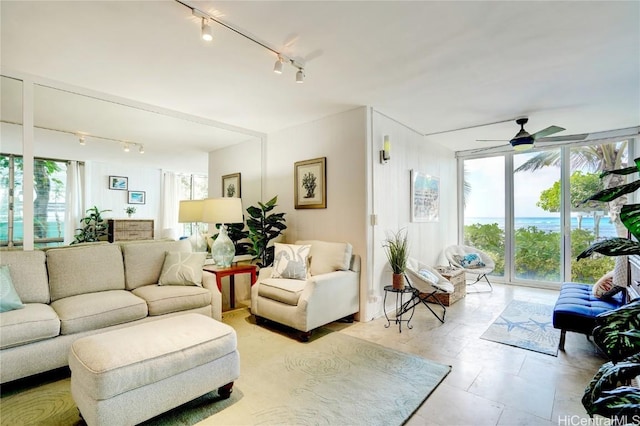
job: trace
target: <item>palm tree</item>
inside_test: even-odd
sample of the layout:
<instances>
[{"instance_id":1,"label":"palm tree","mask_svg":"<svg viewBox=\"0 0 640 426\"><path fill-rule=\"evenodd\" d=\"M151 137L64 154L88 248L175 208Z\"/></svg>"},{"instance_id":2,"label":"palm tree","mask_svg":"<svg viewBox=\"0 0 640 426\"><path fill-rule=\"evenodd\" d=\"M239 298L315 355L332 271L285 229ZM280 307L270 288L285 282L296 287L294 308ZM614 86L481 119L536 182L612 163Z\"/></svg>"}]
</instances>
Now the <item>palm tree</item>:
<instances>
[{"instance_id":1,"label":"palm tree","mask_svg":"<svg viewBox=\"0 0 640 426\"><path fill-rule=\"evenodd\" d=\"M572 172L578 170L585 170L593 173L619 169L626 166L626 153L628 140L613 143L575 147L570 150L571 168ZM560 166L560 150L555 149L548 151L543 151L532 157L515 170L515 172L530 171L532 172L550 166ZM619 217L620 210L627 200L626 196L622 196L608 203L610 218L615 225L618 236L625 237L627 232ZM615 187L625 183L626 176L611 174L603 178L604 189Z\"/></svg>"}]
</instances>

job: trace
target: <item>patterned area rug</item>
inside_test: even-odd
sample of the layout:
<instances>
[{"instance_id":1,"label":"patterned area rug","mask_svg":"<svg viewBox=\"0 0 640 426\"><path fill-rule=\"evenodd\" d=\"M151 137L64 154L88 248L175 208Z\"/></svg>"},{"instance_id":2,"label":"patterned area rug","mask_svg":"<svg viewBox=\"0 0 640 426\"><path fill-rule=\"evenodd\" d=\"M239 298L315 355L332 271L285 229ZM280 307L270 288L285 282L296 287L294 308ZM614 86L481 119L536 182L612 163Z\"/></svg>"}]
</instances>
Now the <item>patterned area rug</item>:
<instances>
[{"instance_id":1,"label":"patterned area rug","mask_svg":"<svg viewBox=\"0 0 640 426\"><path fill-rule=\"evenodd\" d=\"M557 356L560 336L560 330L553 328L552 321L553 306L525 301L513 300L481 337L483 339L534 351L550 355Z\"/></svg>"},{"instance_id":2,"label":"patterned area rug","mask_svg":"<svg viewBox=\"0 0 640 426\"><path fill-rule=\"evenodd\" d=\"M421 357L397 351L340 333L321 328L308 343L299 343L286 331L275 326L256 326L246 308L224 313L224 320L238 331L241 362L241 377L236 381L231 398L220 401L215 391L148 421L145 425L310 425L402 425L432 392L450 371L451 367L433 362ZM64 376L30 388L5 393L3 388L2 407L2 425L39 424L82 425L69 391L69 378Z\"/></svg>"}]
</instances>

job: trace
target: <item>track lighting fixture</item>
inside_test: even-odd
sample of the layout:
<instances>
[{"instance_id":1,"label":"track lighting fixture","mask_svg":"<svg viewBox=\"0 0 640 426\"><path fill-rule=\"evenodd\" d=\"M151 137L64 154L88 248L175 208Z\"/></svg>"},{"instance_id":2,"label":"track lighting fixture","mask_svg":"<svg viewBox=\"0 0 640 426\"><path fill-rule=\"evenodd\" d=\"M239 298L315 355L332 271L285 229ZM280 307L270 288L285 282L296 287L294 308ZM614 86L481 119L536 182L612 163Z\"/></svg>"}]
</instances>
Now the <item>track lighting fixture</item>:
<instances>
[{"instance_id":1,"label":"track lighting fixture","mask_svg":"<svg viewBox=\"0 0 640 426\"><path fill-rule=\"evenodd\" d=\"M83 146L86 144L85 137L82 135L80 135L79 138L79 143L82 147Z\"/></svg>"},{"instance_id":2,"label":"track lighting fixture","mask_svg":"<svg viewBox=\"0 0 640 426\"><path fill-rule=\"evenodd\" d=\"M144 154L145 152L144 147L143 145L139 145L139 149L138 150L140 154Z\"/></svg>"},{"instance_id":3,"label":"track lighting fixture","mask_svg":"<svg viewBox=\"0 0 640 426\"><path fill-rule=\"evenodd\" d=\"M193 16L201 20L202 40L210 41L213 39L211 25L212 21L219 25L224 27L237 34L277 55L278 58L274 65L273 70L275 73L280 74L283 72L283 64L287 63L298 70L296 74L296 83L303 83L305 78L304 69L304 62L292 58L285 55L265 41L260 40L246 31L244 31L233 25L225 22L208 13L194 7L183 0L174 0L178 3L190 9Z\"/></svg>"},{"instance_id":4,"label":"track lighting fixture","mask_svg":"<svg viewBox=\"0 0 640 426\"><path fill-rule=\"evenodd\" d=\"M201 27L202 31L202 39L206 41L211 41L213 38L212 29L208 19L207 19L203 17L202 19L202 23Z\"/></svg>"},{"instance_id":5,"label":"track lighting fixture","mask_svg":"<svg viewBox=\"0 0 640 426\"><path fill-rule=\"evenodd\" d=\"M281 74L283 69L283 60L281 56L278 56L278 58L274 65L274 73Z\"/></svg>"},{"instance_id":6,"label":"track lighting fixture","mask_svg":"<svg viewBox=\"0 0 640 426\"><path fill-rule=\"evenodd\" d=\"M129 144L128 143L124 143L123 148L124 152L129 152L130 150Z\"/></svg>"}]
</instances>

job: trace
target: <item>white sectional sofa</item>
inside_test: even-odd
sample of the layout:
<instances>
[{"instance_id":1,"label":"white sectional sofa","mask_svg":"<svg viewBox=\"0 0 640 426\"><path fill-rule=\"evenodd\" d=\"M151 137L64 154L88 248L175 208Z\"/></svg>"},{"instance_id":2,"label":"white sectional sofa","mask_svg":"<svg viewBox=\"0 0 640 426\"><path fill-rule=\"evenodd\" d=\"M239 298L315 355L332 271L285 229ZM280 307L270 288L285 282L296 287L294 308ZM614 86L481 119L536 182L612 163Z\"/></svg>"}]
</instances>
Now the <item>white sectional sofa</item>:
<instances>
[{"instance_id":1,"label":"white sectional sofa","mask_svg":"<svg viewBox=\"0 0 640 426\"><path fill-rule=\"evenodd\" d=\"M221 320L221 297L214 275L200 269L200 282L178 285L159 285L167 252L184 256L192 250L188 241L164 241L160 240L114 244L102 243L32 251L0 251L0 265L8 265L11 281L24 307L0 313L0 384L68 365L69 347L78 338L109 330L189 312L198 313ZM198 276L197 268L191 268L193 273Z\"/></svg>"},{"instance_id":2,"label":"white sectional sofa","mask_svg":"<svg viewBox=\"0 0 640 426\"><path fill-rule=\"evenodd\" d=\"M359 311L360 257L352 253L352 246L348 243L329 242L314 240L298 241L292 247L297 253L303 246L310 246L307 257L300 258L292 269L292 256L287 256L289 266L283 270L297 270L302 267L301 274L298 278L284 278L273 273L278 263L278 245L276 245L276 260L273 267L261 268L256 284L252 287L251 302L251 311L258 322L267 319L288 326L301 332L300 339L306 342L310 337L313 329L337 320L351 316ZM308 261L308 269L303 266Z\"/></svg>"}]
</instances>

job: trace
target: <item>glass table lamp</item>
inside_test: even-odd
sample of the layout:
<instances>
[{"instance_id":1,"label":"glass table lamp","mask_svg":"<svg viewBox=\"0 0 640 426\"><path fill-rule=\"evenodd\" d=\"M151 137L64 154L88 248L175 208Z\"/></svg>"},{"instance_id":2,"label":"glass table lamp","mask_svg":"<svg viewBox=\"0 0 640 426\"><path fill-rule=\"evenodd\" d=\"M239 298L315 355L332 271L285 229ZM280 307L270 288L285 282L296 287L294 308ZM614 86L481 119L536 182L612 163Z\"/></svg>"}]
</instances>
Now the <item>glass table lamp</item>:
<instances>
[{"instance_id":1,"label":"glass table lamp","mask_svg":"<svg viewBox=\"0 0 640 426\"><path fill-rule=\"evenodd\" d=\"M235 247L231 239L229 238L225 224L243 222L242 204L240 198L210 198L204 200L202 215L202 222L213 224L221 224L220 231L211 248L212 258L217 266L224 267L230 267L235 255Z\"/></svg>"}]
</instances>

